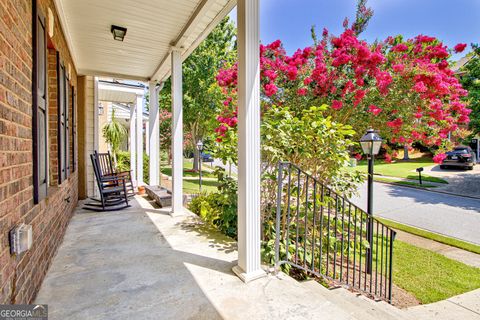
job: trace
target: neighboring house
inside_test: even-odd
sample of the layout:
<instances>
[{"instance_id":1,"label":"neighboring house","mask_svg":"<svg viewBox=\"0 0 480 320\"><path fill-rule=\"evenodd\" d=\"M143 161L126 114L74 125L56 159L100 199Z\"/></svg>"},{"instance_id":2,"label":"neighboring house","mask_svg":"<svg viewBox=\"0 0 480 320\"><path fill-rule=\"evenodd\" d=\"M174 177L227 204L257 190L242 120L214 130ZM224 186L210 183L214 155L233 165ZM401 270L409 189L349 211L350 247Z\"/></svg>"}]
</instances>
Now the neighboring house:
<instances>
[{"instance_id":1,"label":"neighboring house","mask_svg":"<svg viewBox=\"0 0 480 320\"><path fill-rule=\"evenodd\" d=\"M121 103L117 103L109 101L99 101L98 109L99 125L99 152L106 152L110 150L108 145L103 136L102 131L103 127L112 120L112 112L115 111L115 118L127 129L128 135L124 142L119 148L123 151L129 151L131 143L130 139L131 119L131 111L132 105ZM148 139L149 123L149 112L144 110L143 115L143 136L145 148L145 153L149 153Z\"/></svg>"}]
</instances>

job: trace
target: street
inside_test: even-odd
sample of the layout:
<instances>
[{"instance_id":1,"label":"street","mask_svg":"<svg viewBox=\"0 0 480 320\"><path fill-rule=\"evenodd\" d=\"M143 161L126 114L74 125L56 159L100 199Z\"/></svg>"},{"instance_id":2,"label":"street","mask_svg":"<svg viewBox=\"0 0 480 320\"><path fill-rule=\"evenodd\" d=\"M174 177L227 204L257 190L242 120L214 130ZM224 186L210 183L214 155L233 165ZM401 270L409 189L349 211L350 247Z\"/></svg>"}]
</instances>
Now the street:
<instances>
[{"instance_id":1,"label":"street","mask_svg":"<svg viewBox=\"0 0 480 320\"><path fill-rule=\"evenodd\" d=\"M480 244L480 199L474 199L432 192L411 188L379 183L374 183L374 203L373 205L374 215L441 234L477 244ZM352 202L364 210L366 210L367 188L365 183L359 187L359 196L352 198Z\"/></svg>"}]
</instances>

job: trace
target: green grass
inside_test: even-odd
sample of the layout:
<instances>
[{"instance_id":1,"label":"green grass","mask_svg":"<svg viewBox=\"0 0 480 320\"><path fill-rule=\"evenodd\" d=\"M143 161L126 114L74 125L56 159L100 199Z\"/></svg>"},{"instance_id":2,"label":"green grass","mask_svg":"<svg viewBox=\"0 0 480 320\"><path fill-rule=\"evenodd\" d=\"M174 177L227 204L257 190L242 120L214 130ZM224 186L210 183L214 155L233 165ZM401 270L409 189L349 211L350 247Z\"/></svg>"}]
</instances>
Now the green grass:
<instances>
[{"instance_id":1,"label":"green grass","mask_svg":"<svg viewBox=\"0 0 480 320\"><path fill-rule=\"evenodd\" d=\"M424 230L402 224L389 220L381 218L378 218L381 222L390 227L394 229L400 230L409 233L432 240L455 247L468 251L475 253L480 254L480 246L460 240L448 237L438 234L434 233Z\"/></svg>"},{"instance_id":2,"label":"green grass","mask_svg":"<svg viewBox=\"0 0 480 320\"><path fill-rule=\"evenodd\" d=\"M419 183L417 183L409 181L401 181L387 178L374 176L374 179L375 181L386 182L395 184L400 185L413 186L421 188L434 188L438 186L428 184L423 183L421 186Z\"/></svg>"},{"instance_id":3,"label":"green grass","mask_svg":"<svg viewBox=\"0 0 480 320\"><path fill-rule=\"evenodd\" d=\"M192 170L193 162L189 159L184 159L184 164L183 162L184 169L183 176L186 177L194 177L198 178L198 172L194 172L190 170ZM167 176L172 176L172 166L165 162L166 163L161 163L160 169L161 169L162 174L169 175ZM202 177L209 178L215 178L215 175L211 172L212 168L207 167L206 165L202 165Z\"/></svg>"},{"instance_id":4,"label":"green grass","mask_svg":"<svg viewBox=\"0 0 480 320\"><path fill-rule=\"evenodd\" d=\"M401 241L394 241L394 248L393 277L395 284L412 294L423 304L427 304L446 299L450 297L476 289L480 287L480 269L455 261L437 253L405 243Z\"/></svg>"},{"instance_id":5,"label":"green grass","mask_svg":"<svg viewBox=\"0 0 480 320\"><path fill-rule=\"evenodd\" d=\"M416 168L430 166L434 164L431 158L420 158L414 159L408 161L398 160L392 163L388 163L382 160L376 160L375 163L374 170L375 174L403 178L407 179L418 180L418 175L415 171ZM349 170L355 170L366 173L368 169L366 160L362 160L358 162L356 167L349 167ZM444 183L449 183L442 179L437 177L433 177L426 175L422 175L422 180L431 182Z\"/></svg>"},{"instance_id":6,"label":"green grass","mask_svg":"<svg viewBox=\"0 0 480 320\"><path fill-rule=\"evenodd\" d=\"M199 182L198 178L184 178L183 183L183 192L191 194L195 194L199 193ZM202 192L208 192L206 193L214 192L218 191L217 187L218 185L218 181L214 180L202 180Z\"/></svg>"}]
</instances>

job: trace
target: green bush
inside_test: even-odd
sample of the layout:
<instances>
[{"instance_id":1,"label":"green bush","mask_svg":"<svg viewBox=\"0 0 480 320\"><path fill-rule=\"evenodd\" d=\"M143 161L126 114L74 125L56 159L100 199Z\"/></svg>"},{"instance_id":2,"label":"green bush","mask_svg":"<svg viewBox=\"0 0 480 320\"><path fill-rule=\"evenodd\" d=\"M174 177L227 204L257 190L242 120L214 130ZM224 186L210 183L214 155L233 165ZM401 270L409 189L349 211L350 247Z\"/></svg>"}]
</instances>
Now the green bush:
<instances>
[{"instance_id":1,"label":"green bush","mask_svg":"<svg viewBox=\"0 0 480 320\"><path fill-rule=\"evenodd\" d=\"M207 194L203 194L193 199L189 205L189 209L196 214L200 216L203 220L219 229L223 233L232 238L237 238L237 182L233 179L227 176L224 169L218 167L215 171L219 183L218 192Z\"/></svg>"},{"instance_id":2,"label":"green bush","mask_svg":"<svg viewBox=\"0 0 480 320\"><path fill-rule=\"evenodd\" d=\"M117 153L117 169L120 171L129 171L131 170L130 161L130 152L128 151L121 151ZM144 153L143 156L143 178L144 182L148 182L149 180L149 157L148 155Z\"/></svg>"}]
</instances>

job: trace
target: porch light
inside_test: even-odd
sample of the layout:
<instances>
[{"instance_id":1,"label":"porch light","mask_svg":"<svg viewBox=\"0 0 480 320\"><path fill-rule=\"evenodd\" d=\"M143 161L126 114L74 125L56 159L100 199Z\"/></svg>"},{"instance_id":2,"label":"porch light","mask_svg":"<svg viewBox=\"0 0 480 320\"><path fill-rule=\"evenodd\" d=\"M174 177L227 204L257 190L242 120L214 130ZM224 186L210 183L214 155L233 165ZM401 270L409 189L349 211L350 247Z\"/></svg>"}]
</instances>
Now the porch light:
<instances>
[{"instance_id":1,"label":"porch light","mask_svg":"<svg viewBox=\"0 0 480 320\"><path fill-rule=\"evenodd\" d=\"M114 25L111 25L111 32L113 35L114 40L121 41L123 41L127 31L127 28L122 27Z\"/></svg>"},{"instance_id":2,"label":"porch light","mask_svg":"<svg viewBox=\"0 0 480 320\"><path fill-rule=\"evenodd\" d=\"M360 143L363 151L367 156L374 156L378 154L379 153L382 142L382 138L372 129L368 129L366 134L360 139Z\"/></svg>"}]
</instances>

